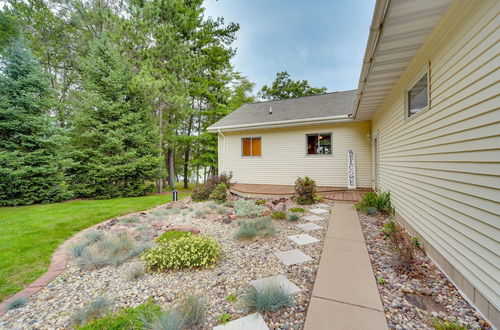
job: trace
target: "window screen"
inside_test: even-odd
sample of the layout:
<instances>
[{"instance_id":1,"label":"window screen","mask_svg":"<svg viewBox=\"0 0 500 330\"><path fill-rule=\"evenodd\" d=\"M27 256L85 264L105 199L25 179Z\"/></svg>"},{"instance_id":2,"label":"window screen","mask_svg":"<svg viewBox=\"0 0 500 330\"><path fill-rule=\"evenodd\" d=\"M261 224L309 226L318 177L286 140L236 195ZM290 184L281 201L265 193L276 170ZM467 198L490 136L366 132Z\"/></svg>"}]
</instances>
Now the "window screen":
<instances>
[{"instance_id":1,"label":"window screen","mask_svg":"<svg viewBox=\"0 0 500 330\"><path fill-rule=\"evenodd\" d=\"M307 155L329 155L332 153L331 142L331 133L320 133L316 134L307 134Z\"/></svg>"},{"instance_id":2,"label":"window screen","mask_svg":"<svg viewBox=\"0 0 500 330\"><path fill-rule=\"evenodd\" d=\"M242 138L242 156L248 157L257 156L261 156L261 138Z\"/></svg>"},{"instance_id":3,"label":"window screen","mask_svg":"<svg viewBox=\"0 0 500 330\"><path fill-rule=\"evenodd\" d=\"M416 114L425 109L428 105L428 77L426 73L408 92L407 98L408 104L407 106L408 110L408 118Z\"/></svg>"}]
</instances>

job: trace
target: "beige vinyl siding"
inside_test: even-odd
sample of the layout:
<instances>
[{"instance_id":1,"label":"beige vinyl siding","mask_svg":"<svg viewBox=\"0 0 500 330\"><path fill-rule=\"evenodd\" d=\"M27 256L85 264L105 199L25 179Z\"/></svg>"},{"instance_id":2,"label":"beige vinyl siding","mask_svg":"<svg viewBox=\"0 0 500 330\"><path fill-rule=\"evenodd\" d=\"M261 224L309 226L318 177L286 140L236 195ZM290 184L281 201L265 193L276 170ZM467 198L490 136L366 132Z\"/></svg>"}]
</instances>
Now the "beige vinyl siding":
<instances>
[{"instance_id":1,"label":"beige vinyl siding","mask_svg":"<svg viewBox=\"0 0 500 330\"><path fill-rule=\"evenodd\" d=\"M224 152L224 139L219 133L219 172L226 171L233 171L233 180L240 183L271 184L281 184L292 185L298 176L308 176L317 181L317 185L343 187L347 187L347 149L354 149L356 158L357 187L371 187L371 174L370 161L371 157L370 142L370 122L354 122L327 125L283 128L250 131L224 132L226 149ZM313 133L332 133L332 155L306 155L306 134ZM246 137L262 137L262 157L241 157L241 139Z\"/></svg>"},{"instance_id":2,"label":"beige vinyl siding","mask_svg":"<svg viewBox=\"0 0 500 330\"><path fill-rule=\"evenodd\" d=\"M500 139L499 57L500 47L498 43L500 1L462 1L453 4L427 40L377 112L372 123L373 132L379 136L379 181L381 190L391 190L397 213L410 225L497 309L500 305ZM428 65L430 72L430 108L410 118L405 120L404 94L410 83Z\"/></svg>"}]
</instances>

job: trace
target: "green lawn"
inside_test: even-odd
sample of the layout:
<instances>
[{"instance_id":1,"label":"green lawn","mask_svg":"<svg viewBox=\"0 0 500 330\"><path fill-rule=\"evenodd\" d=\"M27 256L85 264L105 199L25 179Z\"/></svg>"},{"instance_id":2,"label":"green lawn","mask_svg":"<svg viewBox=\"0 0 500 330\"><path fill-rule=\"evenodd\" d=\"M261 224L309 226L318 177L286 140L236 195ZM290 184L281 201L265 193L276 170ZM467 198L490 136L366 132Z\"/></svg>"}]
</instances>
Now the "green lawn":
<instances>
[{"instance_id":1,"label":"green lawn","mask_svg":"<svg viewBox=\"0 0 500 330\"><path fill-rule=\"evenodd\" d=\"M52 254L58 246L70 237L81 230L110 218L151 208L164 203L171 201L172 195L155 195L151 196L105 200L78 200L49 204L14 207L0 207L0 301L19 291L42 275L48 268ZM179 198L186 197L187 193L180 193Z\"/></svg>"}]
</instances>

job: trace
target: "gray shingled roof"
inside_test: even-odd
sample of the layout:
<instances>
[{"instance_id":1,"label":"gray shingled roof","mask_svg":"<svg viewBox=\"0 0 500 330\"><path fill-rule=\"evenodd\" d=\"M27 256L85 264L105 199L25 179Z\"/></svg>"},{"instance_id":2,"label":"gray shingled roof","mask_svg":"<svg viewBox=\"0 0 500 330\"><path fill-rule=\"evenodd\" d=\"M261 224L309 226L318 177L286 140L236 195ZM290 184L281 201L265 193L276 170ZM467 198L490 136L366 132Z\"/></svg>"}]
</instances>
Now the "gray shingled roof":
<instances>
[{"instance_id":1,"label":"gray shingled roof","mask_svg":"<svg viewBox=\"0 0 500 330\"><path fill-rule=\"evenodd\" d=\"M274 101L261 102L245 104L217 122L208 128L210 130L232 126L244 125L262 123L270 123L280 121L307 119L345 115L349 115L353 113L356 94L356 90L336 92L312 96L308 96ZM272 114L268 114L270 106L272 109Z\"/></svg>"}]
</instances>

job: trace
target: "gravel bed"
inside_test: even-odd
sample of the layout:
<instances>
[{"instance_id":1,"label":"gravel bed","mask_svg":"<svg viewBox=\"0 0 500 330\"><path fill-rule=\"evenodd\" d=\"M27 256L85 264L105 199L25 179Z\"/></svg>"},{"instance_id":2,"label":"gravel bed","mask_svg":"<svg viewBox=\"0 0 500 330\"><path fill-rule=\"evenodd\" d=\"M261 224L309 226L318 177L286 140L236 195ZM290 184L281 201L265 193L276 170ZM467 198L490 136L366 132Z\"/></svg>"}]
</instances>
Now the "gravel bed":
<instances>
[{"instance_id":1,"label":"gravel bed","mask_svg":"<svg viewBox=\"0 0 500 330\"><path fill-rule=\"evenodd\" d=\"M422 249L417 248L417 255L416 264L419 272L402 276L393 269L393 255L388 244L384 239L381 230L385 219L380 216L371 216L358 212L360 221L376 279L385 279L385 284L377 283L381 295L388 324L390 329L434 329L431 319L436 318L458 323L469 329L489 329L490 327L473 307L462 297L454 286L426 254Z\"/></svg>"},{"instance_id":2,"label":"gravel bed","mask_svg":"<svg viewBox=\"0 0 500 330\"><path fill-rule=\"evenodd\" d=\"M191 294L197 294L205 297L208 304L207 323L203 329L209 329L218 324L216 317L224 312L231 314L233 320L246 315L239 305L239 299L251 280L282 274L304 291L294 297L294 306L263 316L270 329L302 329L313 286L327 228L328 221L321 221L322 229L307 233L321 240L314 244L298 247L286 236L303 233L295 224L307 222L303 220L292 222L284 220L272 220L277 231L274 236L250 241L239 241L234 239L233 235L237 227L236 221L227 221L227 215L219 216L214 208L210 214L203 216L195 216L196 210L207 209L210 203L197 203L189 201L182 202L168 211L169 205L135 215L139 219L134 222L123 221L127 216L114 219L107 225L103 225L101 230L140 232L156 235L160 233L166 224L183 225L197 229L203 234L215 238L220 244L222 251L221 260L212 268L164 272L148 272L138 280L132 281L127 278L127 271L136 264L143 264L139 258L130 259L118 267L107 266L99 269L84 271L70 257L66 271L46 287L31 297L25 306L8 312L0 318L0 328L19 329L71 329L71 316L75 311L84 307L92 300L101 295L108 297L112 302L112 310L116 311L125 307L134 307L147 301L150 296L163 308L176 303L184 296ZM292 266L284 266L272 253L296 248L314 258L310 262ZM235 303L227 302L226 297L231 294L236 294L238 298ZM287 210L295 205L290 201L286 201ZM167 213L160 217L158 211Z\"/></svg>"}]
</instances>

